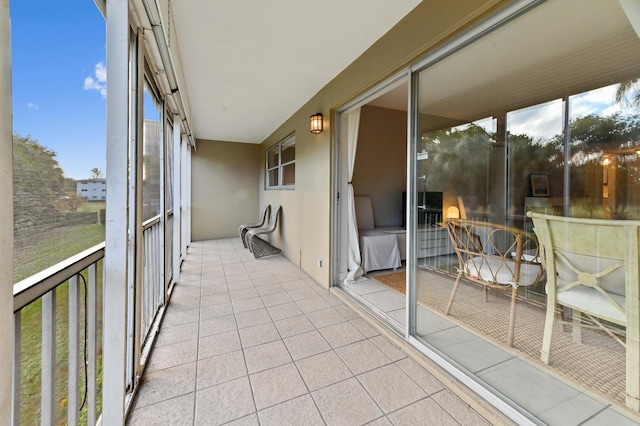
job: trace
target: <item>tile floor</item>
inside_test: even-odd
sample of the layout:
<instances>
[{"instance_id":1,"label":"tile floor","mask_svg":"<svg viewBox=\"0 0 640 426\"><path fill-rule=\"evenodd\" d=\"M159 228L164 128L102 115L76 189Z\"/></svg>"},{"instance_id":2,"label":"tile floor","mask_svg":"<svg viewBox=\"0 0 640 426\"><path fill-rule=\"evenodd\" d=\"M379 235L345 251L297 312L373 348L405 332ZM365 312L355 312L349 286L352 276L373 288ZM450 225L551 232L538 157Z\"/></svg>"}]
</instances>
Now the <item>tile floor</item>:
<instances>
[{"instance_id":1,"label":"tile floor","mask_svg":"<svg viewBox=\"0 0 640 426\"><path fill-rule=\"evenodd\" d=\"M417 326L417 334L440 352L444 354L461 367L474 374L546 424L567 426L572 425L640 425L640 417L624 411L582 392L564 381L552 375L486 339L479 337L440 315L435 314L430 310L418 305ZM406 329L405 297L370 279L365 279L349 285L348 291L365 303L371 305L384 314L398 329Z\"/></svg>"},{"instance_id":2,"label":"tile floor","mask_svg":"<svg viewBox=\"0 0 640 426\"><path fill-rule=\"evenodd\" d=\"M207 425L226 424L249 425L406 425L427 424L450 425L484 425L488 423L440 382L339 299L322 288L297 267L280 255L255 260L238 238L193 243L183 264L181 280L176 286L128 422L132 425Z\"/></svg>"}]
</instances>

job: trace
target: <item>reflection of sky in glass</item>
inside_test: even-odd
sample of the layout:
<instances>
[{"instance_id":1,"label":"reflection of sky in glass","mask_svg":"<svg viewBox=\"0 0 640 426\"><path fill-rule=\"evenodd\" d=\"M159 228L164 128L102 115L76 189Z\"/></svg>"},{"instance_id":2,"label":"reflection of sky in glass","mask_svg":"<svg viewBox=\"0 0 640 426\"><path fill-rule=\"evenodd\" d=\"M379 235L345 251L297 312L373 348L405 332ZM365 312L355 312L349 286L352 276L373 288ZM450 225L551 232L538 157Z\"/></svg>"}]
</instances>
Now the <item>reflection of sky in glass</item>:
<instances>
[{"instance_id":1,"label":"reflection of sky in glass","mask_svg":"<svg viewBox=\"0 0 640 426\"><path fill-rule=\"evenodd\" d=\"M507 116L507 130L513 134L527 134L535 140L546 139L561 133L563 124L563 103L561 98L546 103L510 112ZM571 120L593 114L607 116L621 111L620 105L616 103L615 99L617 84L570 96L570 106Z\"/></svg>"},{"instance_id":2,"label":"reflection of sky in glass","mask_svg":"<svg viewBox=\"0 0 640 426\"><path fill-rule=\"evenodd\" d=\"M145 86L143 94L144 97L143 102L143 112L145 120L160 121L160 113L159 106L156 106L156 103L149 93L146 86Z\"/></svg>"},{"instance_id":3,"label":"reflection of sky in glass","mask_svg":"<svg viewBox=\"0 0 640 426\"><path fill-rule=\"evenodd\" d=\"M530 136L535 140L546 139L562 132L563 103L561 99L557 99L549 102L513 111L507 114L507 130L512 134L525 134Z\"/></svg>"},{"instance_id":4,"label":"reflection of sky in glass","mask_svg":"<svg viewBox=\"0 0 640 426\"><path fill-rule=\"evenodd\" d=\"M593 90L579 94L570 97L570 107L571 119L582 117L592 114L596 114L604 116L608 116L620 111L620 105L616 103L615 98L618 85L617 84Z\"/></svg>"}]
</instances>

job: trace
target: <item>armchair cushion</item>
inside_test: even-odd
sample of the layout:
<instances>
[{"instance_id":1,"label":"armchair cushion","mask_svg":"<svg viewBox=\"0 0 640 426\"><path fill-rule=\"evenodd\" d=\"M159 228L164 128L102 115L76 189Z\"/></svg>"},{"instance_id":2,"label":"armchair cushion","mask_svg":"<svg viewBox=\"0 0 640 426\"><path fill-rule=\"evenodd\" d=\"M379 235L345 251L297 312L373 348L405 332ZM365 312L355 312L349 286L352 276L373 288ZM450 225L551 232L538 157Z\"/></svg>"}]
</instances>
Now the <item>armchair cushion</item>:
<instances>
[{"instance_id":1,"label":"armchair cushion","mask_svg":"<svg viewBox=\"0 0 640 426\"><path fill-rule=\"evenodd\" d=\"M472 257L464 263L467 269L466 274L472 278L480 279L489 283L496 283L504 285L510 285L514 283L514 278L516 261L513 259L504 261L487 257ZM540 274L540 267L536 265L522 263L520 266L520 273L518 286L529 286L534 284L539 280Z\"/></svg>"},{"instance_id":2,"label":"armchair cushion","mask_svg":"<svg viewBox=\"0 0 640 426\"><path fill-rule=\"evenodd\" d=\"M582 286L578 286L567 292L559 292L557 296L557 301L559 304L578 309L587 312L600 318L606 318L613 322L620 324L624 324L626 320L625 312L617 308L601 293L595 289ZM611 294L609 295L623 310L626 303L625 297L620 295ZM569 283L558 278L557 282L560 288Z\"/></svg>"}]
</instances>

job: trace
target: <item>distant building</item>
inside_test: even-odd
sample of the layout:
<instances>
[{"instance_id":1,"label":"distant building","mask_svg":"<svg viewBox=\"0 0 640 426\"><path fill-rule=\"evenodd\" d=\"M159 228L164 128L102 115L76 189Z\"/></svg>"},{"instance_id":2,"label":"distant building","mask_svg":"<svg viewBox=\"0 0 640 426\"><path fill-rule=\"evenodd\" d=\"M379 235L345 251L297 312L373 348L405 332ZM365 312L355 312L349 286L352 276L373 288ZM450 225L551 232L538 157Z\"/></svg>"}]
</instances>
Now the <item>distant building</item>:
<instances>
[{"instance_id":1,"label":"distant building","mask_svg":"<svg viewBox=\"0 0 640 426\"><path fill-rule=\"evenodd\" d=\"M77 194L82 197L89 201L93 201L106 200L106 179L102 178L97 179L90 179L78 180L76 181L77 187Z\"/></svg>"}]
</instances>

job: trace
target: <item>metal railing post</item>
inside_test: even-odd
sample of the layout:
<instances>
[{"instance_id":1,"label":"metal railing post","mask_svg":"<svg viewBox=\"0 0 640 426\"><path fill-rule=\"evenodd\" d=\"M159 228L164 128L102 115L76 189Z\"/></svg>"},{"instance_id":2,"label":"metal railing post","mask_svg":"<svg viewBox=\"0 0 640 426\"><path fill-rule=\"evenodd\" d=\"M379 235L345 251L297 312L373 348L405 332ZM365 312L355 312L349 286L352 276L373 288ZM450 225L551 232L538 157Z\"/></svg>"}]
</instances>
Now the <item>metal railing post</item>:
<instances>
[{"instance_id":1,"label":"metal railing post","mask_svg":"<svg viewBox=\"0 0 640 426\"><path fill-rule=\"evenodd\" d=\"M79 376L79 353L78 348L79 340L79 318L80 314L79 305L79 298L80 294L78 284L78 277L74 276L69 280L68 301L68 334L69 338L68 342L69 346L68 351L68 380L67 413L68 425L74 425L78 424L78 414L79 398L78 394Z\"/></svg>"},{"instance_id":2,"label":"metal railing post","mask_svg":"<svg viewBox=\"0 0 640 426\"><path fill-rule=\"evenodd\" d=\"M128 235L128 158L129 110L129 0L107 0L107 73L109 77L109 95L107 99L107 139L106 143L107 161L106 172L109 191L106 208L106 252L110 254L105 257L104 265L105 271L103 317L107 319L103 325L103 409L102 424L115 426L125 424L125 382L126 326L129 315L127 309L128 251L127 247Z\"/></svg>"},{"instance_id":3,"label":"metal railing post","mask_svg":"<svg viewBox=\"0 0 640 426\"><path fill-rule=\"evenodd\" d=\"M56 365L56 289L54 288L42 297L42 336L41 359L41 424L46 425L51 425L55 424L55 387Z\"/></svg>"},{"instance_id":4,"label":"metal railing post","mask_svg":"<svg viewBox=\"0 0 640 426\"><path fill-rule=\"evenodd\" d=\"M11 77L11 51L9 5L9 0L0 0L0 95L3 105L0 109L0 200L13 200L12 136L12 100ZM12 292L13 278L13 247L13 202L2 202L0 206L0 262L0 337L0 359L7 360L13 359L14 350L13 302ZM4 422L8 422L12 415L12 374L2 374L0 378L0 418Z\"/></svg>"}]
</instances>

